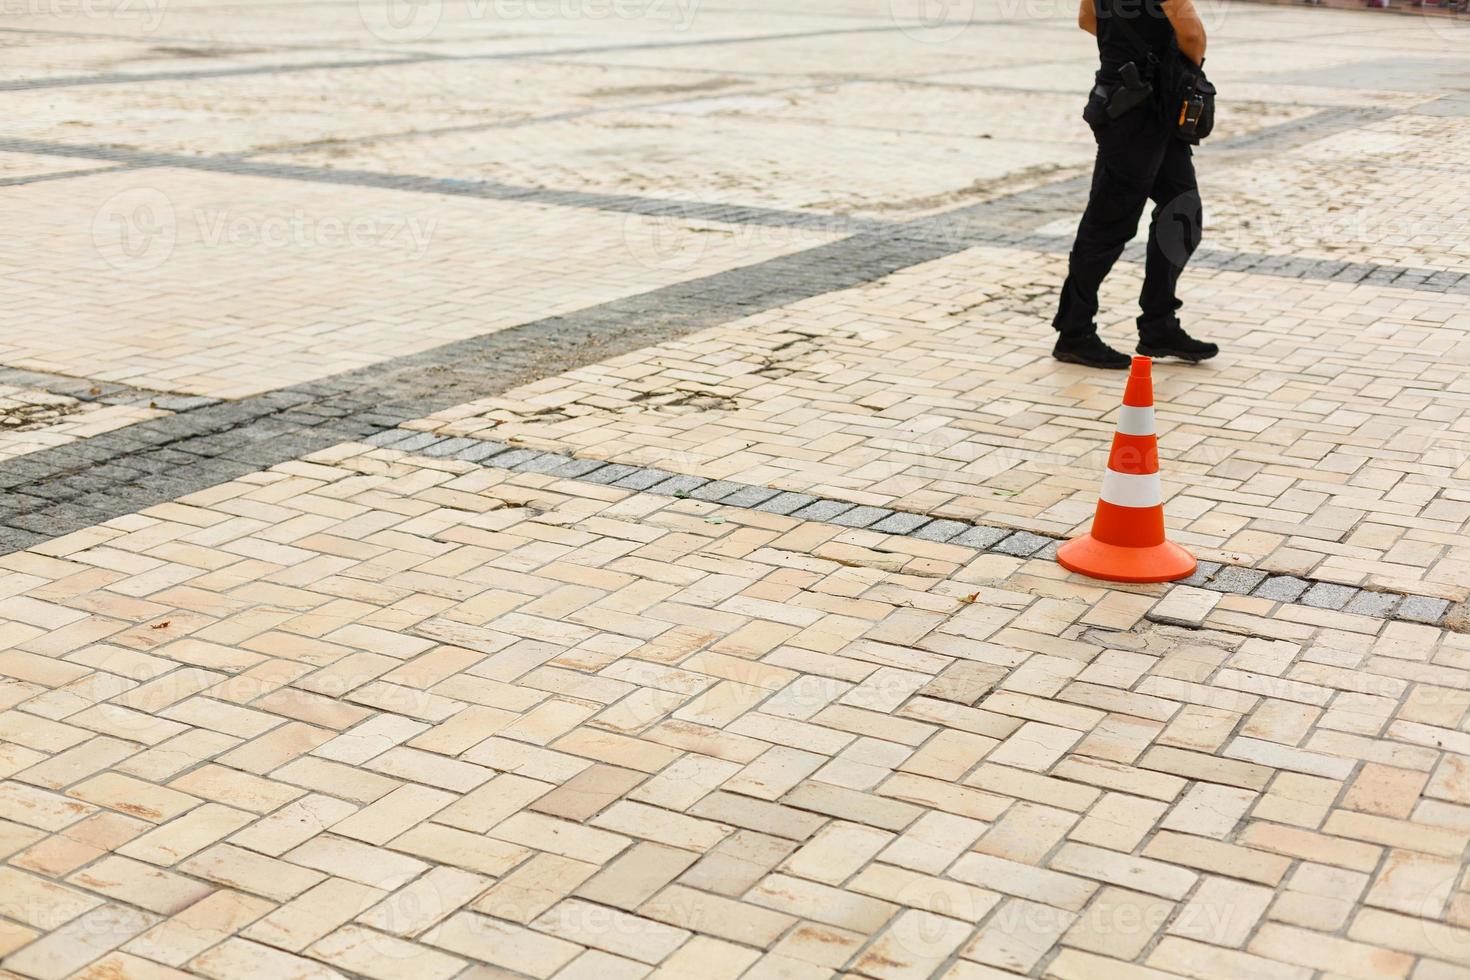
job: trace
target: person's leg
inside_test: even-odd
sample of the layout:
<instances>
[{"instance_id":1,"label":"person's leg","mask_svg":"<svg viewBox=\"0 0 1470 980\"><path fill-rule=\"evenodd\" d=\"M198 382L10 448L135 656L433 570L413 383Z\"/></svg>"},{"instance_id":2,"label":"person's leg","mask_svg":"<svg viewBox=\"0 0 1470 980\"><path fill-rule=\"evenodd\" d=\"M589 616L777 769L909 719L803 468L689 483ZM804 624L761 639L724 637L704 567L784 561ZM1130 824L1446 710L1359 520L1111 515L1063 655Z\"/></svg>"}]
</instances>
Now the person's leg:
<instances>
[{"instance_id":1,"label":"person's leg","mask_svg":"<svg viewBox=\"0 0 1470 980\"><path fill-rule=\"evenodd\" d=\"M1069 258L1068 274L1062 288L1058 311L1052 323L1064 342L1094 334L1099 287L1135 232L1165 153L1154 122L1142 108L1108 124L1097 132L1098 148L1090 194Z\"/></svg>"},{"instance_id":2,"label":"person's leg","mask_svg":"<svg viewBox=\"0 0 1470 980\"><path fill-rule=\"evenodd\" d=\"M1190 146L1180 140L1170 138L1149 195L1155 206L1152 213L1148 239L1144 282L1140 295L1141 315L1138 320L1140 335L1146 335L1173 324L1181 304L1177 297L1177 284L1182 271L1200 242L1202 230L1202 204L1198 191Z\"/></svg>"},{"instance_id":3,"label":"person's leg","mask_svg":"<svg viewBox=\"0 0 1470 980\"><path fill-rule=\"evenodd\" d=\"M1155 356L1174 356L1189 360L1203 360L1219 353L1216 345L1194 340L1179 325L1177 314L1182 305L1177 295L1177 285L1181 274L1200 242L1202 233L1202 205L1189 144L1170 137L1149 195L1155 204L1151 219L1146 256L1145 276L1139 299L1141 314L1137 321L1139 333L1139 352Z\"/></svg>"}]
</instances>

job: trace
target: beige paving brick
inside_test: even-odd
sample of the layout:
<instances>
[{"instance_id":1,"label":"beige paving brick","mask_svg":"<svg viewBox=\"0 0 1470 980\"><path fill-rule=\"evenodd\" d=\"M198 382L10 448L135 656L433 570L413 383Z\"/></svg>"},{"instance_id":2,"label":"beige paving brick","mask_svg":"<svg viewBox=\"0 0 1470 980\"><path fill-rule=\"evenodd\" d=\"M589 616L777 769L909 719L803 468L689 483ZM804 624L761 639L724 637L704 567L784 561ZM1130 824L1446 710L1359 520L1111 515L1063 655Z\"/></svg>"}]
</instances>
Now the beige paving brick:
<instances>
[{"instance_id":1,"label":"beige paving brick","mask_svg":"<svg viewBox=\"0 0 1470 980\"><path fill-rule=\"evenodd\" d=\"M212 890L208 885L182 875L174 874L128 858L109 855L69 877L68 883L162 915L172 915L200 900Z\"/></svg>"},{"instance_id":2,"label":"beige paving brick","mask_svg":"<svg viewBox=\"0 0 1470 980\"><path fill-rule=\"evenodd\" d=\"M104 953L108 952L157 921L156 917L125 906L108 903L88 911L40 939L5 958L5 966L19 975L42 978L61 978L70 974Z\"/></svg>"},{"instance_id":3,"label":"beige paving brick","mask_svg":"<svg viewBox=\"0 0 1470 980\"><path fill-rule=\"evenodd\" d=\"M276 857L328 829L359 810L353 804L325 795L313 793L292 802L230 836L229 842L272 857Z\"/></svg>"},{"instance_id":4,"label":"beige paving brick","mask_svg":"<svg viewBox=\"0 0 1470 980\"><path fill-rule=\"evenodd\" d=\"M1170 936L1163 939L1146 959L1146 965L1162 970L1200 979L1222 975L1279 978L1283 980L1309 980L1313 971L1305 967L1282 963L1250 954L1208 945Z\"/></svg>"},{"instance_id":5,"label":"beige paving brick","mask_svg":"<svg viewBox=\"0 0 1470 980\"><path fill-rule=\"evenodd\" d=\"M1084 906L1097 887L1094 883L1083 878L984 855L971 853L961 857L949 871L949 875L960 880L1022 898L1044 903L1075 912Z\"/></svg>"},{"instance_id":6,"label":"beige paving brick","mask_svg":"<svg viewBox=\"0 0 1470 980\"><path fill-rule=\"evenodd\" d=\"M1040 861L1067 833L1079 819L1077 815L1068 811L1029 803L1021 802L1010 807L973 846L976 851L1016 862L1032 864Z\"/></svg>"},{"instance_id":7,"label":"beige paving brick","mask_svg":"<svg viewBox=\"0 0 1470 980\"><path fill-rule=\"evenodd\" d=\"M473 909L499 918L524 923L529 923L589 879L597 870L597 865L552 854L537 854L496 883L473 903Z\"/></svg>"},{"instance_id":8,"label":"beige paving brick","mask_svg":"<svg viewBox=\"0 0 1470 980\"><path fill-rule=\"evenodd\" d=\"M756 906L675 884L669 886L640 907L639 914L648 918L715 937L758 947L768 947L797 920L782 912Z\"/></svg>"},{"instance_id":9,"label":"beige paving brick","mask_svg":"<svg viewBox=\"0 0 1470 980\"><path fill-rule=\"evenodd\" d=\"M1219 877L1206 877L1167 927L1167 932L1212 945L1238 948L1242 946L1265 912L1273 897L1271 889Z\"/></svg>"},{"instance_id":10,"label":"beige paving brick","mask_svg":"<svg viewBox=\"0 0 1470 980\"><path fill-rule=\"evenodd\" d=\"M277 906L267 900L227 890L219 890L208 895L126 943L123 948L125 952L175 967L181 966L210 947L239 932L260 917L274 910Z\"/></svg>"},{"instance_id":11,"label":"beige paving brick","mask_svg":"<svg viewBox=\"0 0 1470 980\"><path fill-rule=\"evenodd\" d=\"M328 967L276 949L236 937L232 938L204 953L188 964L191 973L221 980L231 977L260 973L275 976L287 976L304 980L328 980L342 975Z\"/></svg>"},{"instance_id":12,"label":"beige paving brick","mask_svg":"<svg viewBox=\"0 0 1470 980\"><path fill-rule=\"evenodd\" d=\"M920 978L930 976L972 932L972 926L968 923L912 909L900 914L868 948L857 962L855 969L869 975L897 980L901 978Z\"/></svg>"},{"instance_id":13,"label":"beige paving brick","mask_svg":"<svg viewBox=\"0 0 1470 980\"><path fill-rule=\"evenodd\" d=\"M1166 900L1122 889L1107 887L1100 890L1061 939L1062 944L1118 959L1130 961L1139 955L1174 911L1174 904Z\"/></svg>"},{"instance_id":14,"label":"beige paving brick","mask_svg":"<svg viewBox=\"0 0 1470 980\"><path fill-rule=\"evenodd\" d=\"M1166 804L1119 793L1108 793L1068 832L1068 839L1120 851L1131 852L1149 833L1166 808Z\"/></svg>"},{"instance_id":15,"label":"beige paving brick","mask_svg":"<svg viewBox=\"0 0 1470 980\"><path fill-rule=\"evenodd\" d=\"M1001 904L991 918L959 952L962 957L1009 971L1029 972L1077 919L1075 913L1012 897Z\"/></svg>"},{"instance_id":16,"label":"beige paving brick","mask_svg":"<svg viewBox=\"0 0 1470 980\"><path fill-rule=\"evenodd\" d=\"M381 890L338 878L328 878L284 904L241 931L243 936L270 946L294 952L299 952L374 905L384 894Z\"/></svg>"},{"instance_id":17,"label":"beige paving brick","mask_svg":"<svg viewBox=\"0 0 1470 980\"><path fill-rule=\"evenodd\" d=\"M1265 853L1217 841L1199 838L1195 836L1164 831L1154 836L1142 851L1144 856L1184 866L1231 876L1272 886L1278 885L1292 862L1283 856Z\"/></svg>"},{"instance_id":18,"label":"beige paving brick","mask_svg":"<svg viewBox=\"0 0 1470 980\"><path fill-rule=\"evenodd\" d=\"M117 854L165 867L171 866L202 849L232 834L252 821L253 814L216 803L206 803L165 824L142 835L115 849Z\"/></svg>"},{"instance_id":19,"label":"beige paving brick","mask_svg":"<svg viewBox=\"0 0 1470 980\"><path fill-rule=\"evenodd\" d=\"M1355 977L1370 978L1407 976L1415 960L1407 954L1396 954L1349 941L1274 923L1268 923L1262 926L1250 943L1250 951L1278 960Z\"/></svg>"},{"instance_id":20,"label":"beige paving brick","mask_svg":"<svg viewBox=\"0 0 1470 980\"><path fill-rule=\"evenodd\" d=\"M684 872L696 859L697 855L681 849L647 841L634 845L624 854L576 889L576 895L589 901L624 909L634 909Z\"/></svg>"},{"instance_id":21,"label":"beige paving brick","mask_svg":"<svg viewBox=\"0 0 1470 980\"><path fill-rule=\"evenodd\" d=\"M345 926L312 945L307 952L313 957L355 973L383 980L412 977L447 978L459 974L466 964L465 960L412 943L356 926Z\"/></svg>"},{"instance_id":22,"label":"beige paving brick","mask_svg":"<svg viewBox=\"0 0 1470 980\"><path fill-rule=\"evenodd\" d=\"M797 846L790 840L750 831L737 831L703 856L697 863L680 877L680 882L698 888L724 895L736 896L743 893L768 872L779 865Z\"/></svg>"}]
</instances>

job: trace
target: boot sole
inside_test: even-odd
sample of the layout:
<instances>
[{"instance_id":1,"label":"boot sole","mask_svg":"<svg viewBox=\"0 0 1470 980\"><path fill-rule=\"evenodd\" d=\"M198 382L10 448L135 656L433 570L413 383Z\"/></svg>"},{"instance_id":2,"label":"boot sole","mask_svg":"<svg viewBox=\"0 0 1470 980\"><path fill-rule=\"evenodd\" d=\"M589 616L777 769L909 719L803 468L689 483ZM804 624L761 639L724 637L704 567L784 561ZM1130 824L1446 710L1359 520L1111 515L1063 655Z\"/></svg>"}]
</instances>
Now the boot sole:
<instances>
[{"instance_id":1,"label":"boot sole","mask_svg":"<svg viewBox=\"0 0 1470 980\"><path fill-rule=\"evenodd\" d=\"M1219 351L1203 354L1193 354L1166 348L1159 348L1140 345L1136 349L1138 354L1155 358L1166 357L1171 357L1191 363L1198 363L1215 357Z\"/></svg>"},{"instance_id":2,"label":"boot sole","mask_svg":"<svg viewBox=\"0 0 1470 980\"><path fill-rule=\"evenodd\" d=\"M1054 351L1052 356L1060 361L1098 369L1113 370L1121 370L1129 368L1131 364L1131 360L1125 358L1121 363L1117 362L1108 363L1087 359L1071 353Z\"/></svg>"}]
</instances>

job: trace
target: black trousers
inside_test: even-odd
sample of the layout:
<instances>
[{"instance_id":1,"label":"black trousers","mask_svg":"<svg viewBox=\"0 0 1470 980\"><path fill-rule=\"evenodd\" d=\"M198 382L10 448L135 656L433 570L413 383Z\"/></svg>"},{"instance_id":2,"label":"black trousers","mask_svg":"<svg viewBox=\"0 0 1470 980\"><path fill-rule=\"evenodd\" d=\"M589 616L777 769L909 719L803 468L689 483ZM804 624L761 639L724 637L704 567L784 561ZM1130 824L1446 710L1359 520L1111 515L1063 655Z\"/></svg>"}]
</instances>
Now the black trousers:
<instances>
[{"instance_id":1,"label":"black trousers","mask_svg":"<svg viewBox=\"0 0 1470 980\"><path fill-rule=\"evenodd\" d=\"M1094 331L1100 285L1136 232L1146 202L1154 201L1146 255L1145 277L1140 296L1141 314L1137 321L1140 336L1146 339L1172 327L1181 304L1176 295L1177 280L1201 239L1202 210L1189 144L1168 133L1150 106L1142 106L1093 128L1098 147L1089 199L1069 259L1069 269L1053 326L1066 338Z\"/></svg>"}]
</instances>

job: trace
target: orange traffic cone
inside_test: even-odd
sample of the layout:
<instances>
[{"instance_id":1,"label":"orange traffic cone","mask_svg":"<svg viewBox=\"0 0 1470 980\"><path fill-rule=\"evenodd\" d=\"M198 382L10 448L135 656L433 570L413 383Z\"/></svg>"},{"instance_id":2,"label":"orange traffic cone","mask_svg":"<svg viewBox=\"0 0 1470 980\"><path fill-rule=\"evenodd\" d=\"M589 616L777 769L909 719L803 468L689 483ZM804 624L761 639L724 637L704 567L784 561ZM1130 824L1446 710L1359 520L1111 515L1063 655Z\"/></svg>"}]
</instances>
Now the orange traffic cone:
<instances>
[{"instance_id":1,"label":"orange traffic cone","mask_svg":"<svg viewBox=\"0 0 1470 980\"><path fill-rule=\"evenodd\" d=\"M1196 571L1196 559L1179 546L1166 540L1154 415L1150 357L1135 356L1132 364L1091 533L1068 542L1059 549L1057 559L1064 568L1101 580L1137 583L1166 582L1188 577Z\"/></svg>"}]
</instances>

